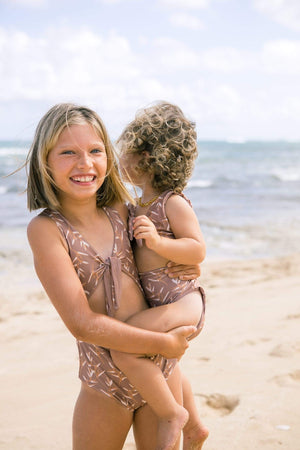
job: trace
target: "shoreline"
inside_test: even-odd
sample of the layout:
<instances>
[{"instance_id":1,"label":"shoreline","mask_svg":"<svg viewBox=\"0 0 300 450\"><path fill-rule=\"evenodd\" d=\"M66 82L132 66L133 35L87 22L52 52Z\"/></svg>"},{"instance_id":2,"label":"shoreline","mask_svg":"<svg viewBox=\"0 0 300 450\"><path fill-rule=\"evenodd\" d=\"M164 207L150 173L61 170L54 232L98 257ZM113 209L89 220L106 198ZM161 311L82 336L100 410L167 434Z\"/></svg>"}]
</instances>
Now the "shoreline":
<instances>
[{"instance_id":1,"label":"shoreline","mask_svg":"<svg viewBox=\"0 0 300 450\"><path fill-rule=\"evenodd\" d=\"M296 449L300 439L299 423L300 419L300 338L299 334L300 316L299 300L300 296L300 253L280 258L268 258L252 260L205 260L200 280L207 293L207 306L206 323L200 336L192 342L181 363L182 369L190 379L201 418L210 431L210 435L203 449L211 450ZM49 450L55 448L62 450L71 450L71 430L72 412L79 390L77 350L75 340L63 324L40 285L34 272L31 254L28 248L18 250L14 249L0 253L0 283L5 287L0 296L0 323L2 366L0 373L0 449L20 450L20 448ZM131 432L126 442L125 450L135 449Z\"/></svg>"}]
</instances>

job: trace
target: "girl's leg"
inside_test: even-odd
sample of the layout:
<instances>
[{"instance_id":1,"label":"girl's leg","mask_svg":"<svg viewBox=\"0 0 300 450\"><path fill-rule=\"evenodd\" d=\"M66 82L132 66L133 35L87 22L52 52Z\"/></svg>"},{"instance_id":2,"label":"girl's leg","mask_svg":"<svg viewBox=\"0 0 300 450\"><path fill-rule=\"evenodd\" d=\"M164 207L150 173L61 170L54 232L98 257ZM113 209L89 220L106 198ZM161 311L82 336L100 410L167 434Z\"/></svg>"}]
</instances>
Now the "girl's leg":
<instances>
[{"instance_id":1,"label":"girl's leg","mask_svg":"<svg viewBox=\"0 0 300 450\"><path fill-rule=\"evenodd\" d=\"M137 450L157 450L157 441L156 437L158 432L158 421L157 417L148 404L137 410L134 416L134 420L133 427ZM174 397L178 404L182 405L181 375L178 364L177 364L169 377L167 381L169 387ZM174 450L179 450L180 442L180 435L175 443L171 448Z\"/></svg>"},{"instance_id":2,"label":"girl's leg","mask_svg":"<svg viewBox=\"0 0 300 450\"><path fill-rule=\"evenodd\" d=\"M133 413L115 400L82 384L81 390L75 406L73 417L73 450L120 450L122 449L133 420Z\"/></svg>"},{"instance_id":3,"label":"girl's leg","mask_svg":"<svg viewBox=\"0 0 300 450\"><path fill-rule=\"evenodd\" d=\"M157 441L157 426L158 424L157 417L152 410L148 404L142 407L137 410L134 417L133 428L136 446L136 450L155 450Z\"/></svg>"},{"instance_id":4,"label":"girl's leg","mask_svg":"<svg viewBox=\"0 0 300 450\"><path fill-rule=\"evenodd\" d=\"M111 351L112 358L117 367L124 373L146 401L158 418L157 446L157 450L172 449L181 431L188 419L188 413L182 406L178 404L174 397L160 368L148 358L141 358L136 355L121 353L122 352Z\"/></svg>"},{"instance_id":5,"label":"girl's leg","mask_svg":"<svg viewBox=\"0 0 300 450\"><path fill-rule=\"evenodd\" d=\"M183 450L198 450L202 449L202 445L207 438L209 434L208 430L202 423L199 416L191 386L189 381L183 373L182 376L183 402L184 407L188 410L189 414L189 419L183 431Z\"/></svg>"}]
</instances>

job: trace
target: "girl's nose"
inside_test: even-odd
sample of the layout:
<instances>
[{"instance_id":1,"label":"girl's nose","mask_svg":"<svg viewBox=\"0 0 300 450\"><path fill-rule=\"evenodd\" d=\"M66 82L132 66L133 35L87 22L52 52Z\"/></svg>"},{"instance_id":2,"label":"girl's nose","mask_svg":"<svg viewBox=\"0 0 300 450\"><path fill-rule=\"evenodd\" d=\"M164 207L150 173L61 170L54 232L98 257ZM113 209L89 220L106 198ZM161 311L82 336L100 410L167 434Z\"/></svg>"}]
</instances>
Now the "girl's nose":
<instances>
[{"instance_id":1,"label":"girl's nose","mask_svg":"<svg viewBox=\"0 0 300 450\"><path fill-rule=\"evenodd\" d=\"M92 158L86 153L82 153L79 158L78 163L78 168L84 168L91 167L92 165Z\"/></svg>"}]
</instances>

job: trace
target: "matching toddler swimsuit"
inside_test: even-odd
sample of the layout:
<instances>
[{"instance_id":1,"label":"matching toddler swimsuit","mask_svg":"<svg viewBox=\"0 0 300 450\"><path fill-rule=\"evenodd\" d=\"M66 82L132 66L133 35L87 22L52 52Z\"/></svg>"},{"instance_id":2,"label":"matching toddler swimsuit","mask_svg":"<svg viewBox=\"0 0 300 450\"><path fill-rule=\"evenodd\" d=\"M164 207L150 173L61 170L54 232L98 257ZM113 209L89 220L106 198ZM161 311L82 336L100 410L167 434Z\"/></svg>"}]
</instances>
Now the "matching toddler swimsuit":
<instances>
[{"instance_id":1,"label":"matching toddler swimsuit","mask_svg":"<svg viewBox=\"0 0 300 450\"><path fill-rule=\"evenodd\" d=\"M184 281L177 278L170 278L165 272L165 267L159 268L144 272L140 272L139 276L146 299L150 307L155 307L175 302L186 295L194 291L199 290L201 295L203 308L201 318L196 328L201 331L203 327L205 316L205 293L201 286L199 286L198 280L188 280ZM162 193L148 209L146 214L152 221L160 235L171 239L175 238L170 226L165 209L167 200L173 195L179 195L185 199L192 208L190 201L182 194L176 194L172 191L166 191ZM129 205L129 237L133 241L133 220L136 215L136 207L133 205ZM142 245L138 241L136 245Z\"/></svg>"},{"instance_id":2,"label":"matching toddler swimsuit","mask_svg":"<svg viewBox=\"0 0 300 450\"><path fill-rule=\"evenodd\" d=\"M106 299L106 310L108 315L113 317L119 305L121 290L120 280L122 272L131 277L140 289L141 287L128 235L125 225L117 211L109 207L102 207L110 221L114 232L114 242L111 256L105 260L99 255L83 237L59 212L46 209L40 214L52 218L66 241L70 257L88 299L95 290L99 282L103 281ZM128 379L115 365L108 349L81 341L77 341L79 353L79 378L90 387L104 394L117 400L132 412L146 403ZM189 282L171 279L163 273L164 268L141 274L142 283L150 306L157 306L161 304L170 303L177 300L193 290L200 289L203 305L203 312L198 327L202 328L204 319L205 301L203 290L194 282ZM167 360L158 354L153 360L161 369L166 379L170 374L176 363L176 360ZM164 194L156 202L160 211L165 203ZM168 225L165 230L169 238L172 233ZM155 218L158 213L153 213ZM164 226L167 225L164 219Z\"/></svg>"}]
</instances>

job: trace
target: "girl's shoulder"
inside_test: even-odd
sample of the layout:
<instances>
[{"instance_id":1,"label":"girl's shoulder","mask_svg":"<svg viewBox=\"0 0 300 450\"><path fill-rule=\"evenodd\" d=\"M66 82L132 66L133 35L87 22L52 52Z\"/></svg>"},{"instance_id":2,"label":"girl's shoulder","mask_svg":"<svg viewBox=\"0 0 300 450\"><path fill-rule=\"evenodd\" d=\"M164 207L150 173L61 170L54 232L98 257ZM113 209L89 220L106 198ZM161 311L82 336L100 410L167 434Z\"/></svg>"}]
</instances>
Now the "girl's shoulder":
<instances>
[{"instance_id":1,"label":"girl's shoulder","mask_svg":"<svg viewBox=\"0 0 300 450\"><path fill-rule=\"evenodd\" d=\"M31 220L27 227L29 230L33 229L37 231L41 230L43 232L45 228L45 232L49 230L53 230L57 231L57 228L61 228L70 227L69 223L63 215L57 211L51 210L46 208Z\"/></svg>"},{"instance_id":2,"label":"girl's shoulder","mask_svg":"<svg viewBox=\"0 0 300 450\"><path fill-rule=\"evenodd\" d=\"M41 241L46 242L50 245L53 241L58 239L61 240L61 234L55 222L51 218L45 211L43 211L33 218L29 223L27 227L27 234L30 245L32 246L41 244Z\"/></svg>"},{"instance_id":3,"label":"girl's shoulder","mask_svg":"<svg viewBox=\"0 0 300 450\"><path fill-rule=\"evenodd\" d=\"M53 221L50 216L51 214L50 210L43 210L42 212L37 215L33 218L31 220L27 226L27 230L30 231L38 231L46 226L46 230L49 226L51 229L53 225Z\"/></svg>"},{"instance_id":4,"label":"girl's shoulder","mask_svg":"<svg viewBox=\"0 0 300 450\"><path fill-rule=\"evenodd\" d=\"M171 225L172 226L177 222L179 217L180 217L182 221L189 220L195 216L195 213L193 209L190 200L182 193L178 194L174 193L168 199L165 205L165 214Z\"/></svg>"},{"instance_id":5,"label":"girl's shoulder","mask_svg":"<svg viewBox=\"0 0 300 450\"><path fill-rule=\"evenodd\" d=\"M185 207L187 206L192 207L192 204L188 197L186 197L186 195L182 193L176 193L172 191L169 191L167 196L165 198L165 206L170 208L179 207Z\"/></svg>"}]
</instances>

